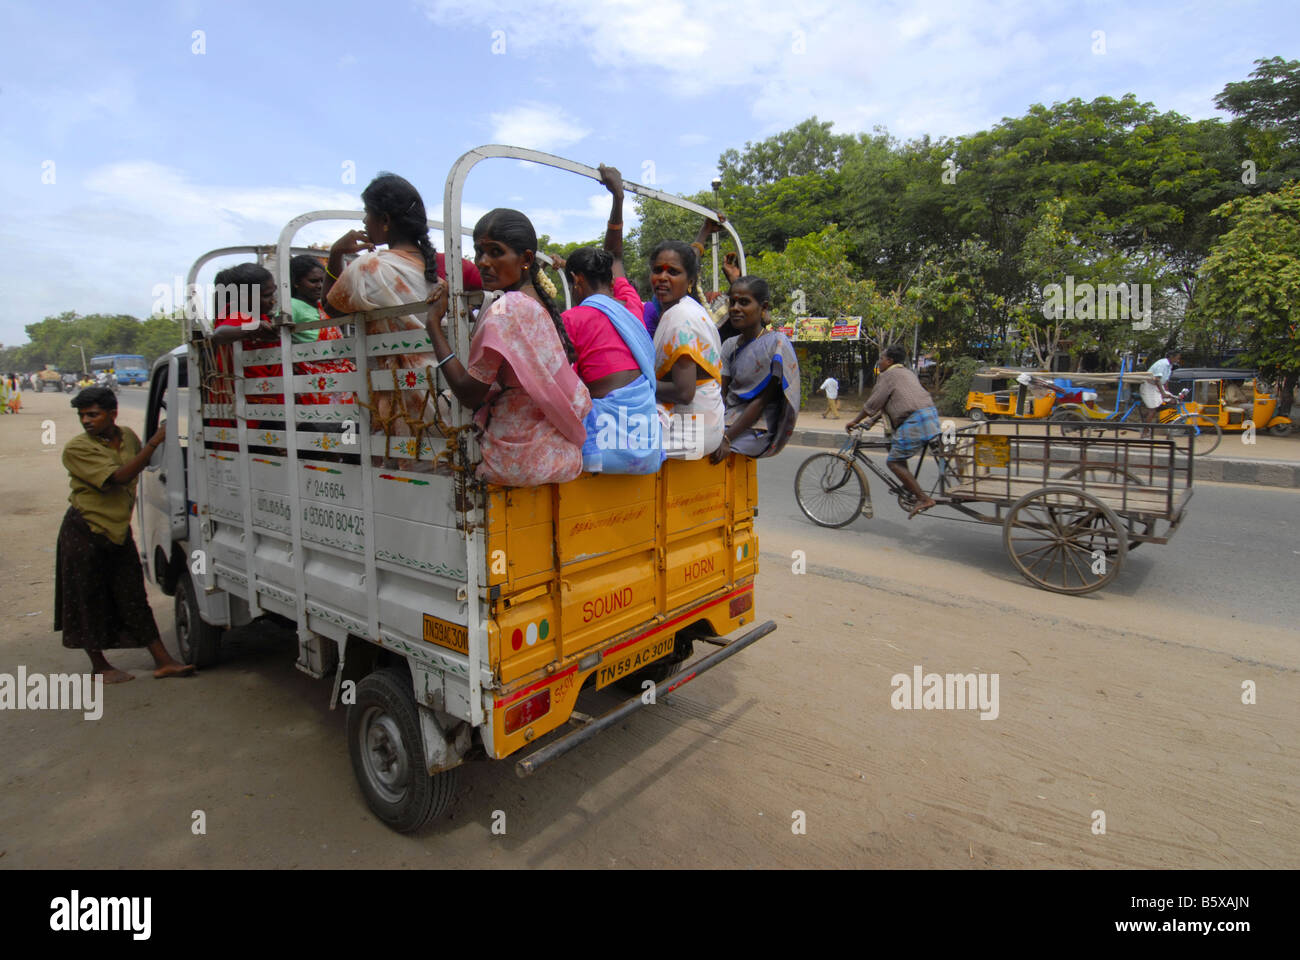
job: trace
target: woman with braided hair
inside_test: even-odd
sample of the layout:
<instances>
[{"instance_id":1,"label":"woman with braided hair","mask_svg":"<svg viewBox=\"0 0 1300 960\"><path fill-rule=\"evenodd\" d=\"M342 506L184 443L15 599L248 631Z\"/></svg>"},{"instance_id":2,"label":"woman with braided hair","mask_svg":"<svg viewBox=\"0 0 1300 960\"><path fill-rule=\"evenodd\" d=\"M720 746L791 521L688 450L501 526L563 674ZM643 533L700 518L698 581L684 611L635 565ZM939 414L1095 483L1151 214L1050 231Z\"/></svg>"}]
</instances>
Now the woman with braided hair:
<instances>
[{"instance_id":1,"label":"woman with braided hair","mask_svg":"<svg viewBox=\"0 0 1300 960\"><path fill-rule=\"evenodd\" d=\"M445 256L437 254L429 237L425 207L417 190L405 179L393 173L380 173L361 194L364 205L363 230L351 230L331 246L324 282L325 311L335 316L426 300L430 286L445 273ZM408 437L417 433L408 420L430 425L437 419L434 402L422 402L417 391L373 391L372 420L387 436ZM438 362L429 352L386 356L369 361L376 367L397 370L421 370ZM418 312L401 316L367 322L366 335L422 330L423 323ZM466 289L481 289L480 279L472 264L462 262ZM343 257L360 253L345 269Z\"/></svg>"},{"instance_id":2,"label":"woman with braided hair","mask_svg":"<svg viewBox=\"0 0 1300 960\"><path fill-rule=\"evenodd\" d=\"M582 472L586 417L591 408L591 395L571 365L578 359L556 305L541 284L535 228L524 214L512 209L494 209L480 219L474 230L475 261L485 289L504 291L479 316L467 358L457 359L441 327L447 311L447 284L441 279L431 286L427 326L441 370L461 403L476 410L482 459L477 475L488 482L517 487L572 481Z\"/></svg>"},{"instance_id":3,"label":"woman with braided hair","mask_svg":"<svg viewBox=\"0 0 1300 960\"><path fill-rule=\"evenodd\" d=\"M563 268L579 304L561 316L578 356L576 369L592 396L592 408L586 419L587 435L583 453L584 471L622 474L644 474L657 472L664 458L660 424L656 406L653 344L640 319L641 301L625 278L614 276L615 257L609 252L586 246L571 253Z\"/></svg>"}]
</instances>

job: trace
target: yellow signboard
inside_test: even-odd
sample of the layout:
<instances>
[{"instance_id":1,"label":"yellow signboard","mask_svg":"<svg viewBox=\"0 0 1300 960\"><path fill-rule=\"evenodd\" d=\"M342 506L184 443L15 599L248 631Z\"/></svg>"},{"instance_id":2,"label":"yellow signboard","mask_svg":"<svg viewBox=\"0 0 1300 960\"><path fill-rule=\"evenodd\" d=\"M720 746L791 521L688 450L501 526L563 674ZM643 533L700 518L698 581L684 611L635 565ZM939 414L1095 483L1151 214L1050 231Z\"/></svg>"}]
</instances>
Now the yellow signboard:
<instances>
[{"instance_id":1,"label":"yellow signboard","mask_svg":"<svg viewBox=\"0 0 1300 960\"><path fill-rule=\"evenodd\" d=\"M1010 437L1004 436L981 435L976 437L974 443L974 455L975 463L981 466L992 467L1007 467L1010 460Z\"/></svg>"}]
</instances>

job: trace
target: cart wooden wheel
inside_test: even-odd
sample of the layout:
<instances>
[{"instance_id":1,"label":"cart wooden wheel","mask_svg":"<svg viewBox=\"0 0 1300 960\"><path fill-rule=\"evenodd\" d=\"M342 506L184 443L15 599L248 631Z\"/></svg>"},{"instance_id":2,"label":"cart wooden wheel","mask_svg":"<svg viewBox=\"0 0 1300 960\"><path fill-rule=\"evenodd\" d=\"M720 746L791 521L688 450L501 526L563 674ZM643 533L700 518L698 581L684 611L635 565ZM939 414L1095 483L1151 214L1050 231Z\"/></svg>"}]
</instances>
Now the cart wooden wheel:
<instances>
[{"instance_id":1,"label":"cart wooden wheel","mask_svg":"<svg viewBox=\"0 0 1300 960\"><path fill-rule=\"evenodd\" d=\"M1026 495L1012 505L1004 523L1004 546L1013 564L1028 581L1041 588L1064 594L1078 595L1091 592L1107 585L1116 577L1127 552L1127 533L1119 519L1105 503L1078 489L1049 485Z\"/></svg>"},{"instance_id":2,"label":"cart wooden wheel","mask_svg":"<svg viewBox=\"0 0 1300 960\"><path fill-rule=\"evenodd\" d=\"M1118 466L1108 465L1086 465L1073 468L1062 475L1061 480L1083 478L1085 483L1099 481L1104 482L1125 483L1131 486L1143 487L1147 485L1132 473ZM1155 519L1139 517L1133 520L1141 529L1130 529L1130 533L1136 532L1144 537L1153 534L1155 529ZM1128 550L1131 551L1147 541L1143 539L1128 539ZM1103 523L1105 518L1099 518Z\"/></svg>"}]
</instances>

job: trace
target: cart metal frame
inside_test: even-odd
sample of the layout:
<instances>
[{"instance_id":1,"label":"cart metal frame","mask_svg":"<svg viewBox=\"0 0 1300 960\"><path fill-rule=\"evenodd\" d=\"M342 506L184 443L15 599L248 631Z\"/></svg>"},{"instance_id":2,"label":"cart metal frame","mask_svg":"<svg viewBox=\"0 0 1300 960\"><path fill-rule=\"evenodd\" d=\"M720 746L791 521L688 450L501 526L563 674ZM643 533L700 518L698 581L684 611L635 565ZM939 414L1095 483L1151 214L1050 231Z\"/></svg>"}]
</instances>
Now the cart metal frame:
<instances>
[{"instance_id":1,"label":"cart metal frame","mask_svg":"<svg viewBox=\"0 0 1300 960\"><path fill-rule=\"evenodd\" d=\"M1014 566L1035 586L1061 593L1082 595L1107 586L1118 573L1128 552L1144 543L1166 544L1183 520L1193 491L1195 443L1180 426L1153 425L1154 436L1140 439L1099 424L1085 435L1049 421L1003 421L978 423L948 431L931 442L928 452L936 467L928 492L938 508L948 508L969 521L1003 526L1005 549ZM916 501L895 477L866 456L867 451L889 449L889 439L851 437L839 452L815 454L801 466L795 481L796 500L807 517L822 526L843 527L861 514L871 516L869 485L862 467L875 474L910 512ZM914 474L919 479L928 451L922 451Z\"/></svg>"}]
</instances>

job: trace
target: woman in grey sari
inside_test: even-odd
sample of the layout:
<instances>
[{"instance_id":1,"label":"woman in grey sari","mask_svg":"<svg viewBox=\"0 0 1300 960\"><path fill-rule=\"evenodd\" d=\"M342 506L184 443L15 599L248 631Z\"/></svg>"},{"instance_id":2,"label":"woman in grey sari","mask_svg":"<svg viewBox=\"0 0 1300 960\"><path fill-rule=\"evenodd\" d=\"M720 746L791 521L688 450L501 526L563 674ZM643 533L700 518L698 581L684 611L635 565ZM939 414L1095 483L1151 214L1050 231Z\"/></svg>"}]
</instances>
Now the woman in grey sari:
<instances>
[{"instance_id":1,"label":"woman in grey sari","mask_svg":"<svg viewBox=\"0 0 1300 960\"><path fill-rule=\"evenodd\" d=\"M798 361L790 342L783 334L769 329L770 291L767 282L757 277L748 276L735 279L730 286L728 319L738 334L726 340L722 347L722 388L725 406L725 430L722 444L710 459L716 464L732 452L755 458L773 456L782 450L792 434L798 415L800 396Z\"/></svg>"}]
</instances>

